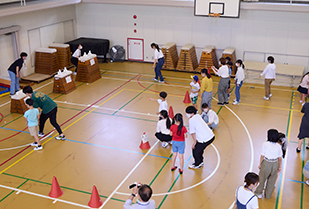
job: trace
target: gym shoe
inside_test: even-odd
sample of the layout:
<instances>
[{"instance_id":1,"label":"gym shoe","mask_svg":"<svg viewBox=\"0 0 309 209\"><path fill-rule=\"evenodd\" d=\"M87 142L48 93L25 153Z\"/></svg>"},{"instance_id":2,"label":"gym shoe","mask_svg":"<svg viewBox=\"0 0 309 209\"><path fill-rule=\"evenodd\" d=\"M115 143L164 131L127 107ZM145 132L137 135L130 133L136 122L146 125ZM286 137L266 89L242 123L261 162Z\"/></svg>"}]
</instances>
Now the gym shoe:
<instances>
[{"instance_id":1,"label":"gym shoe","mask_svg":"<svg viewBox=\"0 0 309 209\"><path fill-rule=\"evenodd\" d=\"M301 101L300 99L300 103L303 103L302 99Z\"/></svg>"},{"instance_id":2,"label":"gym shoe","mask_svg":"<svg viewBox=\"0 0 309 209\"><path fill-rule=\"evenodd\" d=\"M269 98L272 97L272 94L269 94Z\"/></svg>"},{"instance_id":3,"label":"gym shoe","mask_svg":"<svg viewBox=\"0 0 309 209\"><path fill-rule=\"evenodd\" d=\"M163 148L164 146L164 148L168 146L168 143L167 142L162 142L161 144Z\"/></svg>"},{"instance_id":4,"label":"gym shoe","mask_svg":"<svg viewBox=\"0 0 309 209\"><path fill-rule=\"evenodd\" d=\"M217 103L219 106L223 106L225 104L223 103L219 103L221 102Z\"/></svg>"},{"instance_id":5,"label":"gym shoe","mask_svg":"<svg viewBox=\"0 0 309 209\"><path fill-rule=\"evenodd\" d=\"M31 142L31 146L38 146L38 143L37 142L33 142L32 144Z\"/></svg>"},{"instance_id":6,"label":"gym shoe","mask_svg":"<svg viewBox=\"0 0 309 209\"><path fill-rule=\"evenodd\" d=\"M183 169L182 171L179 167L179 173L182 174L183 174Z\"/></svg>"},{"instance_id":7,"label":"gym shoe","mask_svg":"<svg viewBox=\"0 0 309 209\"><path fill-rule=\"evenodd\" d=\"M269 99L269 97L264 96L263 99L268 101Z\"/></svg>"},{"instance_id":8,"label":"gym shoe","mask_svg":"<svg viewBox=\"0 0 309 209\"><path fill-rule=\"evenodd\" d=\"M159 81L155 78L153 78L152 81Z\"/></svg>"},{"instance_id":9,"label":"gym shoe","mask_svg":"<svg viewBox=\"0 0 309 209\"><path fill-rule=\"evenodd\" d=\"M38 150L42 150L43 148L41 145L36 147L33 149L37 151Z\"/></svg>"},{"instance_id":10,"label":"gym shoe","mask_svg":"<svg viewBox=\"0 0 309 209\"><path fill-rule=\"evenodd\" d=\"M235 101L234 103L233 101L233 105L239 105L239 102Z\"/></svg>"},{"instance_id":11,"label":"gym shoe","mask_svg":"<svg viewBox=\"0 0 309 209\"><path fill-rule=\"evenodd\" d=\"M77 75L77 72L73 72L73 75Z\"/></svg>"},{"instance_id":12,"label":"gym shoe","mask_svg":"<svg viewBox=\"0 0 309 209\"><path fill-rule=\"evenodd\" d=\"M159 81L159 83L165 83L165 81Z\"/></svg>"},{"instance_id":13,"label":"gym shoe","mask_svg":"<svg viewBox=\"0 0 309 209\"><path fill-rule=\"evenodd\" d=\"M60 135L54 138L58 139L56 140L65 140L65 135L61 136Z\"/></svg>"},{"instance_id":14,"label":"gym shoe","mask_svg":"<svg viewBox=\"0 0 309 209\"><path fill-rule=\"evenodd\" d=\"M263 197L263 195L261 194L256 194L256 196L260 199L264 198Z\"/></svg>"},{"instance_id":15,"label":"gym shoe","mask_svg":"<svg viewBox=\"0 0 309 209\"><path fill-rule=\"evenodd\" d=\"M306 183L309 187L309 180L307 180Z\"/></svg>"},{"instance_id":16,"label":"gym shoe","mask_svg":"<svg viewBox=\"0 0 309 209\"><path fill-rule=\"evenodd\" d=\"M189 168L194 169L198 169L202 167L204 165L203 162L198 165L194 165L196 164L194 163L188 166Z\"/></svg>"},{"instance_id":17,"label":"gym shoe","mask_svg":"<svg viewBox=\"0 0 309 209\"><path fill-rule=\"evenodd\" d=\"M300 149L299 150L297 146L296 151L298 153L300 153L301 150Z\"/></svg>"},{"instance_id":18,"label":"gym shoe","mask_svg":"<svg viewBox=\"0 0 309 209\"><path fill-rule=\"evenodd\" d=\"M306 149L309 149L309 146L306 146Z\"/></svg>"},{"instance_id":19,"label":"gym shoe","mask_svg":"<svg viewBox=\"0 0 309 209\"><path fill-rule=\"evenodd\" d=\"M177 166L175 166L171 168L171 171L173 171L177 169Z\"/></svg>"},{"instance_id":20,"label":"gym shoe","mask_svg":"<svg viewBox=\"0 0 309 209\"><path fill-rule=\"evenodd\" d=\"M172 145L172 141L170 141L166 142L170 145Z\"/></svg>"},{"instance_id":21,"label":"gym shoe","mask_svg":"<svg viewBox=\"0 0 309 209\"><path fill-rule=\"evenodd\" d=\"M44 133L42 132L38 132L38 136L41 137L45 136L44 135Z\"/></svg>"},{"instance_id":22,"label":"gym shoe","mask_svg":"<svg viewBox=\"0 0 309 209\"><path fill-rule=\"evenodd\" d=\"M224 104L228 105L230 103L228 102L224 102Z\"/></svg>"}]
</instances>

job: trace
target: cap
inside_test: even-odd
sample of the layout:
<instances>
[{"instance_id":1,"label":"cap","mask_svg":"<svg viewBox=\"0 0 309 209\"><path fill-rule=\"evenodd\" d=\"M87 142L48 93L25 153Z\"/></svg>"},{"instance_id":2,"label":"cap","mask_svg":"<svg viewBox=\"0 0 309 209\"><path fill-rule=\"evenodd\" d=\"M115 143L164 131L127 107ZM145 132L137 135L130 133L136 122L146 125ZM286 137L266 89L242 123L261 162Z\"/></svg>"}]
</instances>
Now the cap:
<instances>
[{"instance_id":1,"label":"cap","mask_svg":"<svg viewBox=\"0 0 309 209\"><path fill-rule=\"evenodd\" d=\"M197 82L199 80L197 75L193 75L195 76L191 76L191 79L195 80Z\"/></svg>"}]
</instances>

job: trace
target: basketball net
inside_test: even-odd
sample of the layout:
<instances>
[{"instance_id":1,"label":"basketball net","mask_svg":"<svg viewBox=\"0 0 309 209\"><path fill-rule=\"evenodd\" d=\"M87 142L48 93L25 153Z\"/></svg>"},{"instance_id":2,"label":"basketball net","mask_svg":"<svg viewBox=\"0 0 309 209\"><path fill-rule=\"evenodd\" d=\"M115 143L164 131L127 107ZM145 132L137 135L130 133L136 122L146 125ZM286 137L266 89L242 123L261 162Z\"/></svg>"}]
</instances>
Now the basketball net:
<instances>
[{"instance_id":1,"label":"basketball net","mask_svg":"<svg viewBox=\"0 0 309 209\"><path fill-rule=\"evenodd\" d=\"M209 12L208 17L211 17L211 21L212 25L216 25L218 20L220 16L220 14L218 13L210 13Z\"/></svg>"}]
</instances>

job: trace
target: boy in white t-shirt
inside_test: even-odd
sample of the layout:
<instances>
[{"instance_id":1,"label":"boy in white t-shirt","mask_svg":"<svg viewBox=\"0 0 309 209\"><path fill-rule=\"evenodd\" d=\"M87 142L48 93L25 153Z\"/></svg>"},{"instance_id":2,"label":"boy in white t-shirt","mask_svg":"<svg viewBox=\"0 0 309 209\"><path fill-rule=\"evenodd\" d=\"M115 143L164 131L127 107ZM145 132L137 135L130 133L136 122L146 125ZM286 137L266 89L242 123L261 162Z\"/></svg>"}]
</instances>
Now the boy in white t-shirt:
<instances>
[{"instance_id":1,"label":"boy in white t-shirt","mask_svg":"<svg viewBox=\"0 0 309 209\"><path fill-rule=\"evenodd\" d=\"M161 98L157 99L149 98L150 101L157 101L159 104L159 111L155 114L159 115L162 110L164 110L168 111L168 105L166 100L167 94L167 93L163 91L159 93L159 97ZM159 117L159 121L160 120L163 118Z\"/></svg>"},{"instance_id":2,"label":"boy in white t-shirt","mask_svg":"<svg viewBox=\"0 0 309 209\"><path fill-rule=\"evenodd\" d=\"M192 81L190 84L190 98L194 107L197 109L197 105L198 93L200 90L200 86L198 82L198 76L196 75L192 76L191 75Z\"/></svg>"}]
</instances>

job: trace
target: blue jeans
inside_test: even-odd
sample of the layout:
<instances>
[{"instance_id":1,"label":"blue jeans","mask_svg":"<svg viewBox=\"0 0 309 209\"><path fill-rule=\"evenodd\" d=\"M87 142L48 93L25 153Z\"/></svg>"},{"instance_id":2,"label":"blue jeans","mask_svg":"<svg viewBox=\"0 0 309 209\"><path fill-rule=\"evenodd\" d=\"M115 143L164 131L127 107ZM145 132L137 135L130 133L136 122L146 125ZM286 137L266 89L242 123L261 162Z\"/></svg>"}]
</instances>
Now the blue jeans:
<instances>
[{"instance_id":1,"label":"blue jeans","mask_svg":"<svg viewBox=\"0 0 309 209\"><path fill-rule=\"evenodd\" d=\"M8 71L10 76L11 81L10 92L11 95L15 94L15 91L18 91L20 87L19 84L19 79L14 72L10 71Z\"/></svg>"},{"instance_id":2,"label":"blue jeans","mask_svg":"<svg viewBox=\"0 0 309 209\"><path fill-rule=\"evenodd\" d=\"M164 58L160 58L160 60L159 58L156 66L155 69L155 77L157 80L159 76L160 80L160 81L164 81L161 71L162 68L165 61Z\"/></svg>"},{"instance_id":3,"label":"blue jeans","mask_svg":"<svg viewBox=\"0 0 309 209\"><path fill-rule=\"evenodd\" d=\"M237 86L237 79L236 82L236 90L235 88L236 101L239 102L240 100L240 89L243 83L243 81L240 81L242 82L238 85L240 86Z\"/></svg>"}]
</instances>

